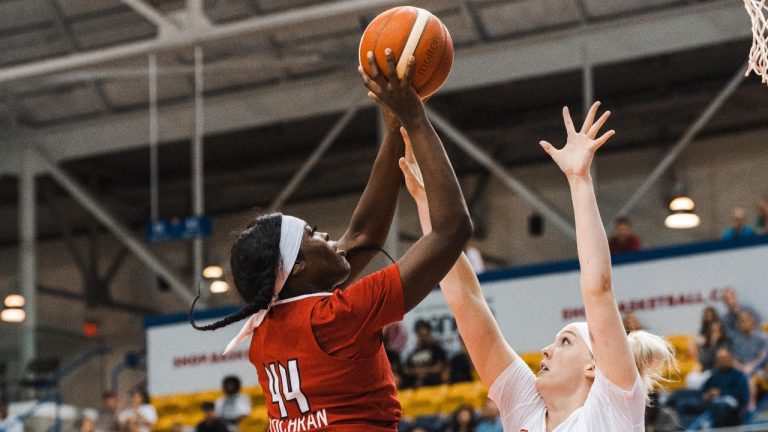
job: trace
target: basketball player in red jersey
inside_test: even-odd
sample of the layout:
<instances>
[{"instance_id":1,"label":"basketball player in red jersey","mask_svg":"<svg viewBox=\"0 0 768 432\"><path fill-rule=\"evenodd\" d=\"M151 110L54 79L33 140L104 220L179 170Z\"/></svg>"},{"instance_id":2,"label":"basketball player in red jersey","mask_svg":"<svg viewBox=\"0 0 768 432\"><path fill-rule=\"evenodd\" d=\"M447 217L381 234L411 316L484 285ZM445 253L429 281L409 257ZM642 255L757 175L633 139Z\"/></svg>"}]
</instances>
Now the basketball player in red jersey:
<instances>
[{"instance_id":1,"label":"basketball player in red jersey","mask_svg":"<svg viewBox=\"0 0 768 432\"><path fill-rule=\"evenodd\" d=\"M462 193L440 140L426 117L421 100L410 85L414 62L412 57L403 79L398 79L391 50L387 50L387 63L393 79L389 82L376 68L372 53L367 54L373 72L371 77L360 71L370 96L393 115L387 119L389 132L379 152L368 184L354 213L348 231L337 241L329 241L328 235L317 231L298 218L277 213L257 217L233 242L230 261L235 285L247 304L240 312L211 325L196 328L209 331L248 317L247 323L227 349L251 337L250 359L256 368L266 399L271 432L310 431L396 431L400 412L393 378L382 343L382 330L387 324L398 321L430 292L455 262L471 235L472 227ZM404 155L402 136L407 131L421 166L430 208L432 231L420 239L395 264L350 284L372 257L372 250L382 246L391 222L401 182L399 159Z\"/></svg>"}]
</instances>

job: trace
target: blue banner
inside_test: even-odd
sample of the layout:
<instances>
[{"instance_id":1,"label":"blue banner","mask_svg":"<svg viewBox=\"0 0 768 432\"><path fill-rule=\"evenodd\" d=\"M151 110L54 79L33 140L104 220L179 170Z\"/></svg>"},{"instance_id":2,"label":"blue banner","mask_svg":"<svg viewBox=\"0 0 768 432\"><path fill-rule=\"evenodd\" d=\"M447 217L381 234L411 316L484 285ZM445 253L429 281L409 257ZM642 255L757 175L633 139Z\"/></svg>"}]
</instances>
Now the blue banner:
<instances>
[{"instance_id":1,"label":"blue banner","mask_svg":"<svg viewBox=\"0 0 768 432\"><path fill-rule=\"evenodd\" d=\"M145 238L148 243L155 243L167 241L190 239L208 236L212 233L212 219L207 216L191 216L181 219L163 220L151 221L145 225Z\"/></svg>"}]
</instances>

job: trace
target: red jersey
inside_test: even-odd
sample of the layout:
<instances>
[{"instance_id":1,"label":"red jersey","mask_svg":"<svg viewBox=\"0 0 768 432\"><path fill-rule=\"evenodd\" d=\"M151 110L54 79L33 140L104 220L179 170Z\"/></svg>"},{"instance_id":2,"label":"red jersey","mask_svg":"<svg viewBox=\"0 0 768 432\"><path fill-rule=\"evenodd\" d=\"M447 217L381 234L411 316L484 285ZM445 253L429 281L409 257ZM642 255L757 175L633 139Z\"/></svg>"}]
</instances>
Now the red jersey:
<instances>
[{"instance_id":1,"label":"red jersey","mask_svg":"<svg viewBox=\"0 0 768 432\"><path fill-rule=\"evenodd\" d=\"M332 293L320 293L283 300L275 304L262 324L254 331L249 352L250 361L256 367L260 384L265 395L270 422L269 432L331 431L338 432L358 431L389 432L396 431L401 412L391 369L382 342L382 328L389 323L401 320L404 313L402 286L397 265L392 265L366 277L342 290L336 290Z\"/></svg>"}]
</instances>

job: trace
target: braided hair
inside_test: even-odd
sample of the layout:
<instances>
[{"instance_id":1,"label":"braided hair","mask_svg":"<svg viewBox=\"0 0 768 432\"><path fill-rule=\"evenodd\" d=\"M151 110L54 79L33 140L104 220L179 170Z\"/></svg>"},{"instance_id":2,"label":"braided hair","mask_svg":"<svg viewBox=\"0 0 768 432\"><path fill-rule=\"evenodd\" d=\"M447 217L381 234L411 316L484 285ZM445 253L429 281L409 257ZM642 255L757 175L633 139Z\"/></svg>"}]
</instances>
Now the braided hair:
<instances>
[{"instance_id":1,"label":"braided hair","mask_svg":"<svg viewBox=\"0 0 768 432\"><path fill-rule=\"evenodd\" d=\"M247 318L255 313L268 307L273 297L277 270L281 264L281 257L279 245L282 221L282 215L278 213L270 213L256 218L247 225L245 229L235 235L230 254L230 265L235 286L246 305L237 312L209 325L199 326L195 324L193 314L195 305L200 296L196 298L192 305L189 316L190 323L196 330L207 331L215 330Z\"/></svg>"}]
</instances>

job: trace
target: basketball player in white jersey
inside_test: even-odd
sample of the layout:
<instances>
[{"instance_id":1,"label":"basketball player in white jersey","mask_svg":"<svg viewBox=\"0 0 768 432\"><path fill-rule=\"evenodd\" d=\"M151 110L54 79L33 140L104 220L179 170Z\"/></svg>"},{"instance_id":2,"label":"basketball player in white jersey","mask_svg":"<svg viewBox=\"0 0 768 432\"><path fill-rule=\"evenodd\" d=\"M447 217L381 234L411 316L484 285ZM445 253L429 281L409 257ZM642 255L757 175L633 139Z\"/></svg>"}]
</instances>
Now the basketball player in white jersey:
<instances>
[{"instance_id":1,"label":"basketball player in white jersey","mask_svg":"<svg viewBox=\"0 0 768 432\"><path fill-rule=\"evenodd\" d=\"M562 110L568 137L565 147L559 150L543 140L540 144L567 177L574 207L578 254L581 268L580 283L587 321L566 325L543 351L538 379L505 340L484 298L478 281L466 257L462 255L441 283L442 292L456 318L459 330L481 379L490 389L489 395L499 407L504 428L508 432L583 432L640 432L644 430L644 411L647 394L658 381L663 366L675 363L671 346L659 337L643 331L626 334L613 293L611 278L611 263L607 239L600 216L590 175L590 167L595 152L614 134L612 130L596 138L611 112L606 112L595 122L599 102L592 106L580 131L576 131L567 108ZM413 159L400 161L409 191L416 201L422 226L426 233L430 230L426 195L418 179L418 167ZM406 156L412 159L412 153L406 151Z\"/></svg>"}]
</instances>

